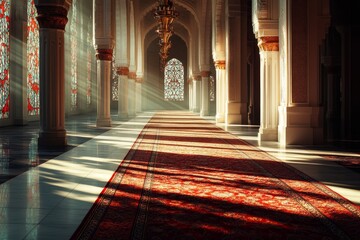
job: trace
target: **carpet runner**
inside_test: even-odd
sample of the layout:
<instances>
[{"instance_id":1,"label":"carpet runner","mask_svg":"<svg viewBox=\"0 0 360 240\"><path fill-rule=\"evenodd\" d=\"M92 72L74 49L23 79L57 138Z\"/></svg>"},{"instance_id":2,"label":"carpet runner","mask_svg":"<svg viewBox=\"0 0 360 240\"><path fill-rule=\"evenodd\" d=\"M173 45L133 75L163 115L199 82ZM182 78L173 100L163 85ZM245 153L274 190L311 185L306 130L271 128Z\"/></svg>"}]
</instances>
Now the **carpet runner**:
<instances>
[{"instance_id":1,"label":"carpet runner","mask_svg":"<svg viewBox=\"0 0 360 240\"><path fill-rule=\"evenodd\" d=\"M125 159L120 165L71 239L207 239L272 239L310 240L360 239L360 208L315 180L277 159L200 118L189 113L179 112L160 112L153 117L145 127Z\"/></svg>"}]
</instances>

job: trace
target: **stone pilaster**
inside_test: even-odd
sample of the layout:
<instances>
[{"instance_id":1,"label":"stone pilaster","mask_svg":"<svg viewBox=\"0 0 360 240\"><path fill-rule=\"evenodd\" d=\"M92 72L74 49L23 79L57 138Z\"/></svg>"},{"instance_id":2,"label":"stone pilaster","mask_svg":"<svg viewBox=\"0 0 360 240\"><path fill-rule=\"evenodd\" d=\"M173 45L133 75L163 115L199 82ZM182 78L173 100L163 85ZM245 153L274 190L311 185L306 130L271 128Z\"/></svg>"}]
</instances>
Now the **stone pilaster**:
<instances>
[{"instance_id":1,"label":"stone pilaster","mask_svg":"<svg viewBox=\"0 0 360 240\"><path fill-rule=\"evenodd\" d=\"M189 111L193 111L193 82L191 78L190 78L186 81L188 82L189 90Z\"/></svg>"},{"instance_id":2,"label":"stone pilaster","mask_svg":"<svg viewBox=\"0 0 360 240\"><path fill-rule=\"evenodd\" d=\"M136 116L136 95L135 97L136 91L136 82L135 84L136 77L136 73L134 72L129 72L128 79L128 113L130 118L132 118Z\"/></svg>"},{"instance_id":3,"label":"stone pilaster","mask_svg":"<svg viewBox=\"0 0 360 240\"><path fill-rule=\"evenodd\" d=\"M227 99L226 86L226 61L224 60L217 60L216 62L215 60L216 76L216 122L219 123L224 123L225 121L225 99Z\"/></svg>"},{"instance_id":4,"label":"stone pilaster","mask_svg":"<svg viewBox=\"0 0 360 240\"><path fill-rule=\"evenodd\" d=\"M139 77L137 77L135 81L136 83L136 113L142 112L142 88L143 78Z\"/></svg>"},{"instance_id":5,"label":"stone pilaster","mask_svg":"<svg viewBox=\"0 0 360 240\"><path fill-rule=\"evenodd\" d=\"M203 116L208 116L209 114L209 83L210 71L202 71L201 74L202 92L201 97L202 99L201 104L201 108L200 115Z\"/></svg>"},{"instance_id":6,"label":"stone pilaster","mask_svg":"<svg viewBox=\"0 0 360 240\"><path fill-rule=\"evenodd\" d=\"M272 36L268 37L258 37L258 44L260 51L260 112L260 127L258 136L260 141L278 141L278 109L280 100L279 95L279 42L277 36Z\"/></svg>"},{"instance_id":7,"label":"stone pilaster","mask_svg":"<svg viewBox=\"0 0 360 240\"><path fill-rule=\"evenodd\" d=\"M195 75L193 79L193 112L200 113L201 105L201 91L202 79L200 75Z\"/></svg>"},{"instance_id":8,"label":"stone pilaster","mask_svg":"<svg viewBox=\"0 0 360 240\"><path fill-rule=\"evenodd\" d=\"M38 143L39 147L63 147L67 145L65 125L65 98L64 89L65 85L64 68L64 30L68 21L67 16L69 5L65 4L64 5L48 4L37 1L36 6L38 14L37 20L39 24L40 44L40 52L39 56L40 60L40 129Z\"/></svg>"},{"instance_id":9,"label":"stone pilaster","mask_svg":"<svg viewBox=\"0 0 360 240\"><path fill-rule=\"evenodd\" d=\"M119 76L118 93L119 93L118 110L118 117L121 119L127 119L128 117L128 77L129 71L128 67L118 67L117 70L117 72Z\"/></svg>"}]
</instances>

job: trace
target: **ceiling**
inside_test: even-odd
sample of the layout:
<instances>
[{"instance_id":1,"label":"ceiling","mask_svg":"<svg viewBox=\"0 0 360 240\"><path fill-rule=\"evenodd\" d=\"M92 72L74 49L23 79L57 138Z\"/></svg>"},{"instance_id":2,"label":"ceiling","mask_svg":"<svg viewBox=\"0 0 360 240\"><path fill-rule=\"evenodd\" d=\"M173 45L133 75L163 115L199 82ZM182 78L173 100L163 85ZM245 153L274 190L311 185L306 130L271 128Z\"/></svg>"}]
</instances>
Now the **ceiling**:
<instances>
[{"instance_id":1,"label":"ceiling","mask_svg":"<svg viewBox=\"0 0 360 240\"><path fill-rule=\"evenodd\" d=\"M184 41L188 43L190 41L190 37L194 34L195 31L199 31L199 26L202 19L200 19L201 15L202 15L201 6L211 1L205 0L175 0L174 3L175 8L179 13L179 17L174 20L174 33L180 36ZM155 31L157 26L156 21L153 16L154 10L158 4L158 0L133 0L134 5L135 17L139 22L142 27L142 31L145 35L144 37L148 39L155 39L157 35Z\"/></svg>"}]
</instances>

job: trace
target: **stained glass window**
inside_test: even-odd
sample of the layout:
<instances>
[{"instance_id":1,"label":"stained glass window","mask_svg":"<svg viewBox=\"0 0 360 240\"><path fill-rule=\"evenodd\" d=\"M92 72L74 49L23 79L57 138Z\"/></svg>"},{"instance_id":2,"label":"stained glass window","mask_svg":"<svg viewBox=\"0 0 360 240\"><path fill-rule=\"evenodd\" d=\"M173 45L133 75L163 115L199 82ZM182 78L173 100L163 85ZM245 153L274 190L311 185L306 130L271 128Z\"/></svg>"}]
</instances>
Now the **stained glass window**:
<instances>
[{"instance_id":1,"label":"stained glass window","mask_svg":"<svg viewBox=\"0 0 360 240\"><path fill-rule=\"evenodd\" d=\"M1 109L0 119L4 119L9 117L9 53L10 55L9 48L9 36L10 14L10 0L0 0L0 111Z\"/></svg>"},{"instance_id":2,"label":"stained glass window","mask_svg":"<svg viewBox=\"0 0 360 240\"><path fill-rule=\"evenodd\" d=\"M35 8L34 0L28 0L27 3L27 99L28 115L39 115L40 108L39 89L40 91L39 82L39 27L36 19L37 13L36 6Z\"/></svg>"},{"instance_id":3,"label":"stained glass window","mask_svg":"<svg viewBox=\"0 0 360 240\"><path fill-rule=\"evenodd\" d=\"M184 69L183 65L178 59L174 58L170 60L169 60L165 67L164 72L164 97L166 101L184 101Z\"/></svg>"},{"instance_id":4,"label":"stained glass window","mask_svg":"<svg viewBox=\"0 0 360 240\"><path fill-rule=\"evenodd\" d=\"M113 54L112 67L112 101L118 101L118 75L116 70L115 59L115 54Z\"/></svg>"},{"instance_id":5,"label":"stained glass window","mask_svg":"<svg viewBox=\"0 0 360 240\"><path fill-rule=\"evenodd\" d=\"M77 0L73 0L72 11L72 13L70 25L70 31L71 53L71 109L73 111L77 111L78 101L78 55L77 57L78 49L78 42L77 38L78 36L77 27L78 23L77 4Z\"/></svg>"},{"instance_id":6,"label":"stained glass window","mask_svg":"<svg viewBox=\"0 0 360 240\"><path fill-rule=\"evenodd\" d=\"M209 97L210 101L215 101L215 80L213 76L210 76L209 81Z\"/></svg>"}]
</instances>

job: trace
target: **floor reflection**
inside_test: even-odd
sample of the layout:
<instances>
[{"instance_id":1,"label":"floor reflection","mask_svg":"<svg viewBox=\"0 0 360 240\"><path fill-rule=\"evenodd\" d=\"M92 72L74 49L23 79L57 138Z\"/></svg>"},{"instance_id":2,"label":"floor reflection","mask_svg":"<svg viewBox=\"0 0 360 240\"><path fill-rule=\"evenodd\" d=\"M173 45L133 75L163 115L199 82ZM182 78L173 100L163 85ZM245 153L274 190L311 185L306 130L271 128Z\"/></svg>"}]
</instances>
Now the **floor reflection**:
<instances>
[{"instance_id":1,"label":"floor reflection","mask_svg":"<svg viewBox=\"0 0 360 240\"><path fill-rule=\"evenodd\" d=\"M10 179L59 155L83 143L108 130L105 128L95 128L96 114L92 114L71 116L66 119L65 127L67 131L67 138L68 146L64 149L58 150L38 149L37 141L39 129L39 121L30 122L25 126L17 126L3 127L0 132L0 184L5 182Z\"/></svg>"}]
</instances>

